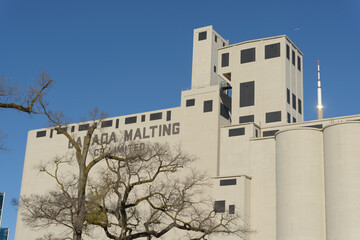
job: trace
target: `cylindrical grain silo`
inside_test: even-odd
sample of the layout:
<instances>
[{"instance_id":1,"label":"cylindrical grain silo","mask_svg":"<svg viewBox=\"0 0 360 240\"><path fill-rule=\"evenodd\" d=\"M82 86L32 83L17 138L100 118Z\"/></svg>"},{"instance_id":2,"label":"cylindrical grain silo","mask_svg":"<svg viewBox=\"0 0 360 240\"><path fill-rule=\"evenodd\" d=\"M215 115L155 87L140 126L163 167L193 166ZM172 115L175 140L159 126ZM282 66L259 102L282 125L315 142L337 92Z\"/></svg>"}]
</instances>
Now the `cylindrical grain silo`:
<instances>
[{"instance_id":1,"label":"cylindrical grain silo","mask_svg":"<svg viewBox=\"0 0 360 240\"><path fill-rule=\"evenodd\" d=\"M360 239L360 151L360 122L348 122L335 124L324 128L324 157L325 179L325 196L326 218L326 224L327 240L337 240L341 239L352 240L356 240Z\"/></svg>"},{"instance_id":2,"label":"cylindrical grain silo","mask_svg":"<svg viewBox=\"0 0 360 240\"><path fill-rule=\"evenodd\" d=\"M323 148L323 139L321 130L310 128L287 130L279 132L276 136L276 215L276 220L277 240L305 239L308 240L325 240L325 214L324 183Z\"/></svg>"}]
</instances>

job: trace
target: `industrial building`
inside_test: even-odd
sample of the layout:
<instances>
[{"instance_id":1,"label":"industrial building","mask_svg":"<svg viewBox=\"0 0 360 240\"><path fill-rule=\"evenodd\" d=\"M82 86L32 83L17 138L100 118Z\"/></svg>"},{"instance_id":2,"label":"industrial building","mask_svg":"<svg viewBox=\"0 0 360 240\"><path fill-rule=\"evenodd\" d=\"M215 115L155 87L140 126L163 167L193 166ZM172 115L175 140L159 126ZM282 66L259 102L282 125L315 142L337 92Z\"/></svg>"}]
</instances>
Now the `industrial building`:
<instances>
[{"instance_id":1,"label":"industrial building","mask_svg":"<svg viewBox=\"0 0 360 240\"><path fill-rule=\"evenodd\" d=\"M360 115L322 119L322 107L318 120L304 122L303 77L303 54L287 36L283 35L231 44L216 32L211 26L194 29L192 75L191 90L182 91L180 107L109 118L103 121L99 130L99 138L107 139L114 133L123 133L125 141L137 141L145 143L149 141L181 144L184 150L197 156L198 160L197 164L212 177L214 185L213 194L215 208L224 211L240 213L253 231L247 238L253 240L288 240L293 239L320 240L359 239L360 231L358 224L360 220L360 145L357 138L360 134ZM50 188L47 177L38 173L35 167L44 161L72 149L66 138L50 128L29 131L22 181L21 195L43 192ZM24 225L19 214L17 221L15 240L34 239L44 234L40 231L33 231ZM81 141L87 130L87 123L77 123L68 125L67 130Z\"/></svg>"}]
</instances>

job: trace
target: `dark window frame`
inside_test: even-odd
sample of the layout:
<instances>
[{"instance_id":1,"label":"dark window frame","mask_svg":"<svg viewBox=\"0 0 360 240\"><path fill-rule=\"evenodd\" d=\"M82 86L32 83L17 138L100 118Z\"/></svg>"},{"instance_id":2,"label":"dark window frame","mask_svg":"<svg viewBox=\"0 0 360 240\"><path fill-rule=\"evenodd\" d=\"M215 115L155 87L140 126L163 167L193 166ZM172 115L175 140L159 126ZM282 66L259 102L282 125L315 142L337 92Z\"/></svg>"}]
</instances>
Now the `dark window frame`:
<instances>
[{"instance_id":1,"label":"dark window frame","mask_svg":"<svg viewBox=\"0 0 360 240\"><path fill-rule=\"evenodd\" d=\"M162 119L162 112L158 112L156 113L151 113L150 116L150 121L158 120Z\"/></svg>"},{"instance_id":2,"label":"dark window frame","mask_svg":"<svg viewBox=\"0 0 360 240\"><path fill-rule=\"evenodd\" d=\"M297 107L296 109L297 99L295 94L292 94L292 105L293 109L295 109L296 111Z\"/></svg>"},{"instance_id":3,"label":"dark window frame","mask_svg":"<svg viewBox=\"0 0 360 240\"><path fill-rule=\"evenodd\" d=\"M198 35L198 41L202 41L207 39L207 31L202 31L204 32L199 32Z\"/></svg>"},{"instance_id":4,"label":"dark window frame","mask_svg":"<svg viewBox=\"0 0 360 240\"><path fill-rule=\"evenodd\" d=\"M275 111L273 112L267 112L266 115L266 123L280 122L281 120L281 111Z\"/></svg>"},{"instance_id":5,"label":"dark window frame","mask_svg":"<svg viewBox=\"0 0 360 240\"><path fill-rule=\"evenodd\" d=\"M240 96L239 101L240 99L239 107L245 107L254 106L255 104L255 81L248 81L250 82L246 82L240 83Z\"/></svg>"},{"instance_id":6,"label":"dark window frame","mask_svg":"<svg viewBox=\"0 0 360 240\"><path fill-rule=\"evenodd\" d=\"M257 61L256 60L256 51L255 46L254 48L250 48L241 50L240 55L241 56L240 59L240 63L243 64L253 62Z\"/></svg>"},{"instance_id":7,"label":"dark window frame","mask_svg":"<svg viewBox=\"0 0 360 240\"><path fill-rule=\"evenodd\" d=\"M203 107L203 111L204 113L208 112L212 112L213 108L213 100L206 100L205 102L204 100Z\"/></svg>"},{"instance_id":8,"label":"dark window frame","mask_svg":"<svg viewBox=\"0 0 360 240\"><path fill-rule=\"evenodd\" d=\"M186 107L196 106L195 105L195 99L187 99L186 102Z\"/></svg>"},{"instance_id":9,"label":"dark window frame","mask_svg":"<svg viewBox=\"0 0 360 240\"><path fill-rule=\"evenodd\" d=\"M281 56L281 50L280 46L281 47L280 43L275 43L273 44L265 45L265 59L267 59L276 58Z\"/></svg>"},{"instance_id":10,"label":"dark window frame","mask_svg":"<svg viewBox=\"0 0 360 240\"><path fill-rule=\"evenodd\" d=\"M137 121L137 116L133 116L129 117L126 117L125 120L125 125L130 124L136 123Z\"/></svg>"},{"instance_id":11,"label":"dark window frame","mask_svg":"<svg viewBox=\"0 0 360 240\"><path fill-rule=\"evenodd\" d=\"M289 61L290 59L290 47L287 43L286 45L286 56Z\"/></svg>"},{"instance_id":12,"label":"dark window frame","mask_svg":"<svg viewBox=\"0 0 360 240\"><path fill-rule=\"evenodd\" d=\"M229 61L230 63L229 59L230 57L229 53L223 53L221 57L221 67L228 67L229 65Z\"/></svg>"},{"instance_id":13,"label":"dark window frame","mask_svg":"<svg viewBox=\"0 0 360 240\"><path fill-rule=\"evenodd\" d=\"M219 201L215 201L214 206L214 212L217 213L221 213L225 212L225 200L221 200Z\"/></svg>"}]
</instances>

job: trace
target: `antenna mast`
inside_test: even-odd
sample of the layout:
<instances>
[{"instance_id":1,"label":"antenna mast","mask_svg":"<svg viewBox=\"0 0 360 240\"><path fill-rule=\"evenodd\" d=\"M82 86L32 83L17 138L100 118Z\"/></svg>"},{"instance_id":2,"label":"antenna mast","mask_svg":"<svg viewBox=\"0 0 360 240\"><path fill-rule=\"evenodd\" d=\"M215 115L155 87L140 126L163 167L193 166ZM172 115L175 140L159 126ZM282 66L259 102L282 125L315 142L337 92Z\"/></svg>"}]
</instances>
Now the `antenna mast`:
<instances>
[{"instance_id":1,"label":"antenna mast","mask_svg":"<svg viewBox=\"0 0 360 240\"><path fill-rule=\"evenodd\" d=\"M323 108L324 108L322 104L321 87L320 74L320 70L319 59L318 62L318 88L317 92L318 98L318 104L316 108L317 108L317 118L319 119L323 119Z\"/></svg>"}]
</instances>

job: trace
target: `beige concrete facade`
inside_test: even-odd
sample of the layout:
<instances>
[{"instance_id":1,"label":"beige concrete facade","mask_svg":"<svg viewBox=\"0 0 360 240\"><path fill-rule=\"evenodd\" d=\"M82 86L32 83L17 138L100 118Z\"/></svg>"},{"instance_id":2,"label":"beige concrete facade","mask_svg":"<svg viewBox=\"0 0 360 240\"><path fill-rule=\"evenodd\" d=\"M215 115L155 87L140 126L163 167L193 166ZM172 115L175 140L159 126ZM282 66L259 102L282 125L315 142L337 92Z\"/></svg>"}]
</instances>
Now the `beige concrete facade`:
<instances>
[{"instance_id":1,"label":"beige concrete facade","mask_svg":"<svg viewBox=\"0 0 360 240\"><path fill-rule=\"evenodd\" d=\"M360 173L360 146L357 138L360 134L360 115L304 122L303 109L303 53L285 36L278 36L229 45L229 41L222 37L209 26L194 30L192 89L182 92L180 107L105 119L107 125L99 128L96 133L99 139L110 141L115 136L123 135L125 139L125 145L133 140L140 142L138 146L127 146L135 148L146 142L165 142L175 145L181 145L184 151L197 156L197 167L207 172L213 179L213 200L225 203L225 211L233 210L242 215L245 222L254 232L246 238L253 240L289 240L293 239L320 240L357 239L360 233L357 224L360 219ZM42 193L54 186L46 176L38 173L37 166L58 156L73 153L64 135L59 135L50 128L30 131L28 137L21 191L21 195ZM35 239L45 233L27 228L18 215L15 240ZM84 123L77 123L68 125L67 130L81 142L86 131L79 131ZM96 156L96 148L92 152Z\"/></svg>"}]
</instances>

